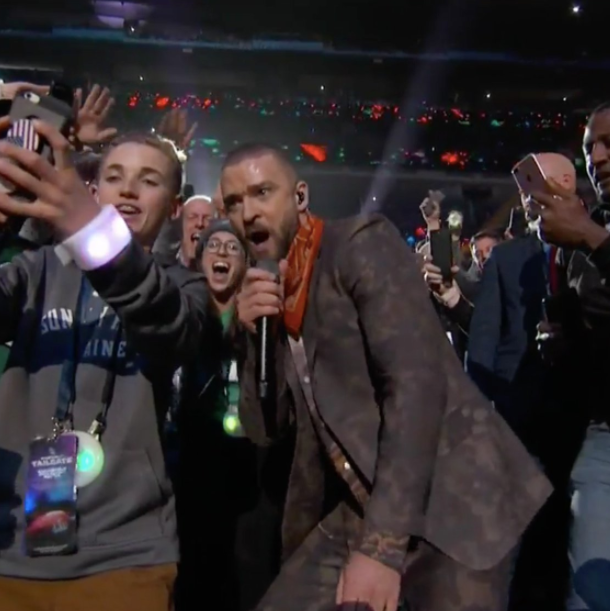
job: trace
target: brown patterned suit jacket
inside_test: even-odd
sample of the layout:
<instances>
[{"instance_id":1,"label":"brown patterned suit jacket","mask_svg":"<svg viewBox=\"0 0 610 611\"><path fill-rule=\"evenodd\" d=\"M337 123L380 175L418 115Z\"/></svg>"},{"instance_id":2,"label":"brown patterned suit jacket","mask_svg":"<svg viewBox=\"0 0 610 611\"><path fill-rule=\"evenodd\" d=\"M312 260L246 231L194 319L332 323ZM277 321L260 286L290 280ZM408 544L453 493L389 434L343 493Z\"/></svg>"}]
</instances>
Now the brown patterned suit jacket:
<instances>
[{"instance_id":1,"label":"brown patterned suit jacket","mask_svg":"<svg viewBox=\"0 0 610 611\"><path fill-rule=\"evenodd\" d=\"M359 550L401 571L405 564L409 537L421 537L457 561L477 570L489 569L501 561L517 543L523 531L549 495L552 488L519 441L466 376L435 315L414 257L393 225L382 216L372 215L327 223L310 290L303 335L315 398L320 417L348 458L343 467L354 471L371 494L364 508L364 531ZM277 402L270 419L256 398L254 347L250 337L241 371L241 419L248 434L257 444L270 442L270 421L280 434L288 420L287 414L299 388L290 352L282 335L276 344ZM311 526L303 516L285 516L286 527L304 531L290 533L291 540L302 540ZM291 481L291 489L308 483Z\"/></svg>"}]
</instances>

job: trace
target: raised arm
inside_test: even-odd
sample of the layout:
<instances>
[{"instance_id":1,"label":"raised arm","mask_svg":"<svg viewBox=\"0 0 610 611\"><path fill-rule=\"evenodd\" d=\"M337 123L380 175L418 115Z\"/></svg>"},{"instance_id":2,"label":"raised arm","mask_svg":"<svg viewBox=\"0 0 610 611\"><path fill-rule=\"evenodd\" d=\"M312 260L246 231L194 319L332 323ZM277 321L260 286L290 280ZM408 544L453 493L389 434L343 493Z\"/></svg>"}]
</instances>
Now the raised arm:
<instances>
[{"instance_id":1,"label":"raised arm","mask_svg":"<svg viewBox=\"0 0 610 611\"><path fill-rule=\"evenodd\" d=\"M164 269L134 241L126 222L112 205L99 206L74 168L67 139L50 125L36 121L34 126L40 137L46 139L52 147L54 165L34 151L27 150L5 140L0 142L0 153L16 163L0 158L0 174L35 196L35 201L27 203L0 192L0 210L5 213L25 216L49 223L61 242L55 251L65 265L71 260L88 276L93 286L107 303L115 309L136 349L152 359L162 359L179 364L196 355L201 345L206 321L206 289L202 278ZM10 120L2 117L0 128L6 128Z\"/></svg>"},{"instance_id":2,"label":"raised arm","mask_svg":"<svg viewBox=\"0 0 610 611\"><path fill-rule=\"evenodd\" d=\"M87 272L89 280L102 299L115 310L124 327L128 337L137 350L149 358L163 360L174 359L177 364L183 363L196 356L201 347L205 347L204 335L207 323L207 290L203 276L178 268L162 268L153 257L131 240L121 253L103 266Z\"/></svg>"}]
</instances>

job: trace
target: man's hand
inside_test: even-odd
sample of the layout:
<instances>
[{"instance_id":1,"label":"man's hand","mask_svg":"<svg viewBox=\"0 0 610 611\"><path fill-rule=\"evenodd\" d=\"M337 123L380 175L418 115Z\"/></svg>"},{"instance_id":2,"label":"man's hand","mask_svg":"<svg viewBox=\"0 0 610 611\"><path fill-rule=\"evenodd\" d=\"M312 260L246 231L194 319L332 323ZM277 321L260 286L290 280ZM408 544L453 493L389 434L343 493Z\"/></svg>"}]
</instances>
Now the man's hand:
<instances>
[{"instance_id":1,"label":"man's hand","mask_svg":"<svg viewBox=\"0 0 610 611\"><path fill-rule=\"evenodd\" d=\"M445 196L442 192L429 190L428 197L426 197L420 205L420 210L425 221L429 231L433 231L440 228L441 204Z\"/></svg>"},{"instance_id":2,"label":"man's hand","mask_svg":"<svg viewBox=\"0 0 610 611\"><path fill-rule=\"evenodd\" d=\"M0 84L0 99L5 99L12 100L19 95L26 92L32 92L41 95L47 95L50 90L49 86L36 85L28 82L12 82L10 83L4 83Z\"/></svg>"},{"instance_id":3,"label":"man's hand","mask_svg":"<svg viewBox=\"0 0 610 611\"><path fill-rule=\"evenodd\" d=\"M546 192L537 192L532 194L531 198L539 207L541 235L546 242L560 246L578 248L587 247L594 250L610 235L605 229L597 225L590 217L582 202L578 196L566 190L554 180L548 179Z\"/></svg>"},{"instance_id":4,"label":"man's hand","mask_svg":"<svg viewBox=\"0 0 610 611\"><path fill-rule=\"evenodd\" d=\"M431 257L425 257L424 264L422 269L425 281L429 288L441 303L449 308L454 308L461 296L460 290L455 280L453 280L449 283L445 282L441 273L441 269L433 264ZM454 266L451 271L455 275L459 270L459 266Z\"/></svg>"},{"instance_id":5,"label":"man's hand","mask_svg":"<svg viewBox=\"0 0 610 611\"><path fill-rule=\"evenodd\" d=\"M5 140L0 142L0 175L37 198L33 203L20 201L6 193L0 193L0 212L10 216L25 216L39 219L52 225L60 239L68 238L85 226L98 215L101 209L85 185L79 177L71 162L69 142L57 129L36 119L33 124L38 135L49 143L53 152L55 166L37 153L15 145ZM0 132L10 128L10 118L0 118Z\"/></svg>"},{"instance_id":6,"label":"man's hand","mask_svg":"<svg viewBox=\"0 0 610 611\"><path fill-rule=\"evenodd\" d=\"M260 318L266 316L278 316L283 310L284 280L288 265L286 261L280 261L280 282L268 271L256 268L249 268L246 273L240 290L236 297L238 320L250 333L256 333L256 321Z\"/></svg>"},{"instance_id":7,"label":"man's hand","mask_svg":"<svg viewBox=\"0 0 610 611\"><path fill-rule=\"evenodd\" d=\"M564 335L561 326L543 321L537 325L537 334L535 340L539 351L544 361L552 364L556 362L566 355L568 351Z\"/></svg>"},{"instance_id":8,"label":"man's hand","mask_svg":"<svg viewBox=\"0 0 610 611\"><path fill-rule=\"evenodd\" d=\"M358 603L358 608L376 611L397 611L400 598L401 576L397 571L359 552L354 552L350 557L341 575L336 594L336 605L347 605Z\"/></svg>"},{"instance_id":9,"label":"man's hand","mask_svg":"<svg viewBox=\"0 0 610 611\"><path fill-rule=\"evenodd\" d=\"M188 123L188 115L186 110L177 109L173 109L164 115L159 124L156 131L158 135L171 141L181 150L186 152L198 126L196 122L189 126Z\"/></svg>"},{"instance_id":10,"label":"man's hand","mask_svg":"<svg viewBox=\"0 0 610 611\"><path fill-rule=\"evenodd\" d=\"M77 90L75 94L75 103L76 122L74 130L74 136L79 143L86 145L102 144L112 139L117 133L117 128L104 128L103 126L106 120L115 103L108 88L103 89L95 83L84 102L82 104L82 89Z\"/></svg>"}]
</instances>

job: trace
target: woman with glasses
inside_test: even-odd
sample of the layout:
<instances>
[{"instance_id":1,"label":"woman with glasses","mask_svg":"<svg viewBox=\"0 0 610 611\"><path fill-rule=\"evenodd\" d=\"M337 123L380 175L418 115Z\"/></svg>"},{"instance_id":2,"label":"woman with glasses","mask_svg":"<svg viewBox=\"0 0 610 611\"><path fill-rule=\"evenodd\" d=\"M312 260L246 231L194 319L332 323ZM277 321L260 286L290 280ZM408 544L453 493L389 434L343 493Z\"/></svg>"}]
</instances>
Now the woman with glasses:
<instances>
[{"instance_id":1,"label":"woman with glasses","mask_svg":"<svg viewBox=\"0 0 610 611\"><path fill-rule=\"evenodd\" d=\"M177 611L199 610L202 604L218 611L248 611L257 603L276 574L279 563L279 538L280 516L288 473L263 473L269 450L257 447L243 434L238 413L239 389L236 360L234 302L247 265L245 249L227 219L214 219L201 235L195 257L197 268L205 277L210 293L210 304L217 321L217 342L203 346L199 363L184 372L181 406L176 417L179 439L179 464L176 490L181 544L182 564L179 577ZM205 600L200 596L202 579L214 586L206 589ZM290 450L276 447L273 452ZM282 461L289 468L290 459Z\"/></svg>"}]
</instances>

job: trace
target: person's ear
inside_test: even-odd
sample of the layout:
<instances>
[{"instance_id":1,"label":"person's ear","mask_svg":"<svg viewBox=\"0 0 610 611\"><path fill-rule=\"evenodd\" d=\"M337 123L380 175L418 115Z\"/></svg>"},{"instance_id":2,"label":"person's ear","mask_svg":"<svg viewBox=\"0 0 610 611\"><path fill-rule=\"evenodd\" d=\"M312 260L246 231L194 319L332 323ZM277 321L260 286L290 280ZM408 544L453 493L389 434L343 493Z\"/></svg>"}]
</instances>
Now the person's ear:
<instances>
[{"instance_id":1,"label":"person's ear","mask_svg":"<svg viewBox=\"0 0 610 611\"><path fill-rule=\"evenodd\" d=\"M172 220L179 218L182 208L182 196L177 196L172 202L171 208L169 214L169 218Z\"/></svg>"},{"instance_id":2,"label":"person's ear","mask_svg":"<svg viewBox=\"0 0 610 611\"><path fill-rule=\"evenodd\" d=\"M304 212L308 209L309 203L309 192L307 183L303 181L299 181L296 186L295 195L297 208L299 212Z\"/></svg>"}]
</instances>

